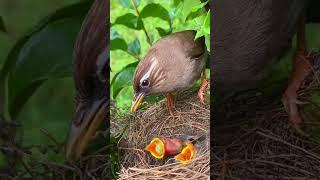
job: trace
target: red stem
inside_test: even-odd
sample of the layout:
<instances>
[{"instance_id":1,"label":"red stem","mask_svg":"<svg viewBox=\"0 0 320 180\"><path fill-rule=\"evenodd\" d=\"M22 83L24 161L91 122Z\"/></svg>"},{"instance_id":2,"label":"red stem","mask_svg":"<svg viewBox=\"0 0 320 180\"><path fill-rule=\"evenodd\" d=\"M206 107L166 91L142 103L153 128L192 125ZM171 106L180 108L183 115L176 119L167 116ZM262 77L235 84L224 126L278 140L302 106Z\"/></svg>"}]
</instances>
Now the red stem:
<instances>
[{"instance_id":1,"label":"red stem","mask_svg":"<svg viewBox=\"0 0 320 180\"><path fill-rule=\"evenodd\" d=\"M143 25L143 30L146 36L147 40L147 42L150 44L148 45L152 45L151 39L150 38L144 26L144 23ZM132 0L133 5L138 16L139 18L140 16L140 14L136 4L134 0Z\"/></svg>"}]
</instances>

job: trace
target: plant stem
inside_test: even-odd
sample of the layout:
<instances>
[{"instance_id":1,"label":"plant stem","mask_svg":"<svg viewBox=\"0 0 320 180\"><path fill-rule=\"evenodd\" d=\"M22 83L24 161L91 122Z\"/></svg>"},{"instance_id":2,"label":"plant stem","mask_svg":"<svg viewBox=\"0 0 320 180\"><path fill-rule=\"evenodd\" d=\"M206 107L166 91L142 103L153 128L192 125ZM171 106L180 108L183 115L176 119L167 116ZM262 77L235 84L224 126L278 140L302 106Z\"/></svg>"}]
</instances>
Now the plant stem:
<instances>
[{"instance_id":1,"label":"plant stem","mask_svg":"<svg viewBox=\"0 0 320 180\"><path fill-rule=\"evenodd\" d=\"M147 40L147 41L151 47L152 43L150 37L147 32L143 23L143 30L146 36ZM136 4L134 0L132 0L133 5L138 16L139 18L140 16L140 14Z\"/></svg>"},{"instance_id":2,"label":"plant stem","mask_svg":"<svg viewBox=\"0 0 320 180\"><path fill-rule=\"evenodd\" d=\"M137 8L136 4L134 0L132 0L133 5L135 9L138 16L140 17L140 14Z\"/></svg>"}]
</instances>

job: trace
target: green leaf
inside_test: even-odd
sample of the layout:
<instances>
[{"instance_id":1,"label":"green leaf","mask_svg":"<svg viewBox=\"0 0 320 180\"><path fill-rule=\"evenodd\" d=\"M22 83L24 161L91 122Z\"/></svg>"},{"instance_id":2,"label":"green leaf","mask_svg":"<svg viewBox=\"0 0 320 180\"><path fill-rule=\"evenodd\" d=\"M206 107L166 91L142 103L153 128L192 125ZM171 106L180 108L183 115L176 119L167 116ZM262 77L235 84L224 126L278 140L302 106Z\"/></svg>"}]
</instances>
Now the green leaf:
<instances>
[{"instance_id":1,"label":"green leaf","mask_svg":"<svg viewBox=\"0 0 320 180\"><path fill-rule=\"evenodd\" d=\"M133 42L129 43L128 48L128 52L134 56L138 56L139 55L141 51L141 47L140 42L136 37L135 40Z\"/></svg>"},{"instance_id":2,"label":"green leaf","mask_svg":"<svg viewBox=\"0 0 320 180\"><path fill-rule=\"evenodd\" d=\"M210 34L210 9L207 13L206 17L200 30L196 32L198 33L196 35L195 38L196 39L207 34Z\"/></svg>"},{"instance_id":3,"label":"green leaf","mask_svg":"<svg viewBox=\"0 0 320 180\"><path fill-rule=\"evenodd\" d=\"M116 97L119 93L124 87L131 86L132 84L133 75L136 67L138 63L139 62L135 62L130 64L129 64L116 74L112 80L111 85L113 93L113 99L117 98Z\"/></svg>"},{"instance_id":4,"label":"green leaf","mask_svg":"<svg viewBox=\"0 0 320 180\"><path fill-rule=\"evenodd\" d=\"M206 17L204 21L203 28L205 33L210 34L210 9L207 13Z\"/></svg>"},{"instance_id":5,"label":"green leaf","mask_svg":"<svg viewBox=\"0 0 320 180\"><path fill-rule=\"evenodd\" d=\"M195 38L195 40L198 39L198 38L203 36L206 35L206 31L205 33L203 29L199 29L201 30L197 31Z\"/></svg>"},{"instance_id":6,"label":"green leaf","mask_svg":"<svg viewBox=\"0 0 320 180\"><path fill-rule=\"evenodd\" d=\"M176 9L169 9L169 13L168 11L170 19L171 23L172 23L177 16L177 15L179 12L179 8L174 8Z\"/></svg>"},{"instance_id":7,"label":"green leaf","mask_svg":"<svg viewBox=\"0 0 320 180\"><path fill-rule=\"evenodd\" d=\"M171 22L170 17L168 12L164 7L159 4L153 3L146 5L141 12L140 15L141 18L153 17L157 17L168 22L171 28Z\"/></svg>"},{"instance_id":8,"label":"green leaf","mask_svg":"<svg viewBox=\"0 0 320 180\"><path fill-rule=\"evenodd\" d=\"M7 30L6 30L4 22L1 16L0 17L0 31L5 32L7 32Z\"/></svg>"},{"instance_id":9,"label":"green leaf","mask_svg":"<svg viewBox=\"0 0 320 180\"><path fill-rule=\"evenodd\" d=\"M127 43L123 40L118 32L113 28L112 28L110 32L110 50L120 50L127 51L128 45L127 47Z\"/></svg>"},{"instance_id":10,"label":"green leaf","mask_svg":"<svg viewBox=\"0 0 320 180\"><path fill-rule=\"evenodd\" d=\"M141 30L143 28L143 24L140 18L139 18L133 14L129 13L126 14L121 16L117 18L113 24L111 25L120 24L132 29Z\"/></svg>"},{"instance_id":11,"label":"green leaf","mask_svg":"<svg viewBox=\"0 0 320 180\"><path fill-rule=\"evenodd\" d=\"M198 10L203 8L209 1L206 1L206 2L198 4L192 7L191 12L195 12L198 11Z\"/></svg>"},{"instance_id":12,"label":"green leaf","mask_svg":"<svg viewBox=\"0 0 320 180\"><path fill-rule=\"evenodd\" d=\"M76 37L80 29L82 22L92 3L92 1L85 1L59 10L44 20L30 33L18 41L10 52L1 71L0 79L3 84L9 72L8 81L8 87L9 91L8 98L9 112L11 117L15 118L22 107L38 87L46 80L52 78L59 78L69 76L72 74L72 59L73 49Z\"/></svg>"},{"instance_id":13,"label":"green leaf","mask_svg":"<svg viewBox=\"0 0 320 180\"><path fill-rule=\"evenodd\" d=\"M210 34L206 34L205 37L205 44L207 48L207 51L210 52L211 51L210 46Z\"/></svg>"},{"instance_id":14,"label":"green leaf","mask_svg":"<svg viewBox=\"0 0 320 180\"><path fill-rule=\"evenodd\" d=\"M5 78L7 74L8 74L10 70L15 64L17 60L17 58L16 57L22 47L27 40L32 36L43 28L49 23L63 18L72 17L76 17L80 15L85 16L91 6L93 1L92 0L89 0L82 2L72 5L66 7L56 11L56 12L46 18L43 19L33 30L23 37L17 41L17 42L9 53L3 66L1 71L0 72L0 80Z\"/></svg>"},{"instance_id":15,"label":"green leaf","mask_svg":"<svg viewBox=\"0 0 320 180\"><path fill-rule=\"evenodd\" d=\"M120 4L124 7L130 9L134 9L134 7L132 1L133 0L119 0ZM137 7L139 6L140 2L140 0L134 0L135 3Z\"/></svg>"},{"instance_id":16,"label":"green leaf","mask_svg":"<svg viewBox=\"0 0 320 180\"><path fill-rule=\"evenodd\" d=\"M120 38L121 37L119 33L117 32L115 28L112 28L110 31L110 40L117 39L115 38Z\"/></svg>"},{"instance_id":17,"label":"green leaf","mask_svg":"<svg viewBox=\"0 0 320 180\"><path fill-rule=\"evenodd\" d=\"M310 51L315 52L320 50L320 33L319 35L320 29L320 23L311 23L306 25L306 36L307 46Z\"/></svg>"},{"instance_id":18,"label":"green leaf","mask_svg":"<svg viewBox=\"0 0 320 180\"><path fill-rule=\"evenodd\" d=\"M193 20L199 17L204 15L204 11L201 9L197 10L199 11L193 12L192 12L189 14L188 15L185 20L186 21Z\"/></svg>"},{"instance_id":19,"label":"green leaf","mask_svg":"<svg viewBox=\"0 0 320 180\"><path fill-rule=\"evenodd\" d=\"M173 0L173 7L177 7L181 2L183 0Z\"/></svg>"},{"instance_id":20,"label":"green leaf","mask_svg":"<svg viewBox=\"0 0 320 180\"><path fill-rule=\"evenodd\" d=\"M127 51L128 46L127 45L125 41L126 40L124 40L120 38L115 38L117 39L110 40L110 50L120 50Z\"/></svg>"},{"instance_id":21,"label":"green leaf","mask_svg":"<svg viewBox=\"0 0 320 180\"><path fill-rule=\"evenodd\" d=\"M169 30L166 30L162 28L158 27L156 28L158 32L161 37L165 36L171 33L173 31Z\"/></svg>"},{"instance_id":22,"label":"green leaf","mask_svg":"<svg viewBox=\"0 0 320 180\"><path fill-rule=\"evenodd\" d=\"M197 7L201 6L202 2L201 4L201 1L197 0L184 0L183 3L182 14L182 18L185 22L186 21L189 14L195 11L194 10L195 8L193 7Z\"/></svg>"}]
</instances>

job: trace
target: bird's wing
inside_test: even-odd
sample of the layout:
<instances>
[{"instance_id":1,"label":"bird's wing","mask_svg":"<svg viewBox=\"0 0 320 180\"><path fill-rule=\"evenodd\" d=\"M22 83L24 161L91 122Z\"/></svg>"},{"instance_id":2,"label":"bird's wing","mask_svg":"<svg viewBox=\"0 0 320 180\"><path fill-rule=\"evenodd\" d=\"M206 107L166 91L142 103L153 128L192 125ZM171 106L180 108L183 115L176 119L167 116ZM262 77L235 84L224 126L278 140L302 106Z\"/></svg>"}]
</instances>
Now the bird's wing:
<instances>
[{"instance_id":1,"label":"bird's wing","mask_svg":"<svg viewBox=\"0 0 320 180\"><path fill-rule=\"evenodd\" d=\"M189 59L196 59L204 54L206 50L205 44L205 40L204 36L201 37L195 40L194 40L196 33L196 31L192 30L185 30L187 31L183 31L172 34L171 39L172 46L176 48L181 50L187 57Z\"/></svg>"}]
</instances>

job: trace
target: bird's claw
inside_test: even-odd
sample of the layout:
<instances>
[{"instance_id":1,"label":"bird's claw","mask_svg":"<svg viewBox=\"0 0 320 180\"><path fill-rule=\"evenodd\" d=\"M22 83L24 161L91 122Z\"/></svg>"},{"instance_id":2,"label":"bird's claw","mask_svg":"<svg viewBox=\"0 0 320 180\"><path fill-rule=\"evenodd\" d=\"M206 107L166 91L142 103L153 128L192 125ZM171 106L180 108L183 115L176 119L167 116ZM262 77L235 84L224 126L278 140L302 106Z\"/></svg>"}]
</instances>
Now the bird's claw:
<instances>
[{"instance_id":1,"label":"bird's claw","mask_svg":"<svg viewBox=\"0 0 320 180\"><path fill-rule=\"evenodd\" d=\"M170 115L173 116L174 116L173 109L173 107L171 106L167 106L167 109Z\"/></svg>"},{"instance_id":2,"label":"bird's claw","mask_svg":"<svg viewBox=\"0 0 320 180\"><path fill-rule=\"evenodd\" d=\"M207 88L209 83L207 79L205 78L203 79L202 80L201 85L198 92L198 96L200 100L201 103L205 104L204 100L204 96L206 88Z\"/></svg>"},{"instance_id":3,"label":"bird's claw","mask_svg":"<svg viewBox=\"0 0 320 180\"><path fill-rule=\"evenodd\" d=\"M301 130L301 126L303 122L298 110L297 102L298 102L297 98L297 94L296 91L294 91L286 90L282 97L282 102L287 113L289 117L289 122L291 125L298 133L303 134L303 131Z\"/></svg>"},{"instance_id":4,"label":"bird's claw","mask_svg":"<svg viewBox=\"0 0 320 180\"><path fill-rule=\"evenodd\" d=\"M294 57L293 62L293 72L291 75L288 86L284 93L282 97L282 102L287 113L289 117L289 121L292 126L298 133L303 134L301 127L303 123L303 121L300 115L298 108L298 104L304 104L304 102L302 102L297 99L298 95L297 92L299 89L301 85L307 76L311 71L310 65L309 62L309 58L306 51L303 49L298 49Z\"/></svg>"}]
</instances>

